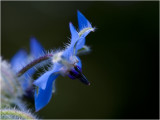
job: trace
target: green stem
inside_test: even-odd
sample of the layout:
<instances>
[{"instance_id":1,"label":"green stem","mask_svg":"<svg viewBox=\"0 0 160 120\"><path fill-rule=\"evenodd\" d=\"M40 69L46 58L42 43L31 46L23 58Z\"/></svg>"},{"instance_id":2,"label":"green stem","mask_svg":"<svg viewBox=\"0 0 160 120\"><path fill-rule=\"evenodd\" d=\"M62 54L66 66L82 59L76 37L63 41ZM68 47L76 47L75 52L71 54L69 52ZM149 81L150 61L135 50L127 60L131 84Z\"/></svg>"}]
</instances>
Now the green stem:
<instances>
[{"instance_id":1,"label":"green stem","mask_svg":"<svg viewBox=\"0 0 160 120\"><path fill-rule=\"evenodd\" d=\"M32 116L26 113L20 111L14 110L1 110L1 118L3 116L7 116L11 115L12 116L16 116L20 118L27 119L37 119Z\"/></svg>"}]
</instances>

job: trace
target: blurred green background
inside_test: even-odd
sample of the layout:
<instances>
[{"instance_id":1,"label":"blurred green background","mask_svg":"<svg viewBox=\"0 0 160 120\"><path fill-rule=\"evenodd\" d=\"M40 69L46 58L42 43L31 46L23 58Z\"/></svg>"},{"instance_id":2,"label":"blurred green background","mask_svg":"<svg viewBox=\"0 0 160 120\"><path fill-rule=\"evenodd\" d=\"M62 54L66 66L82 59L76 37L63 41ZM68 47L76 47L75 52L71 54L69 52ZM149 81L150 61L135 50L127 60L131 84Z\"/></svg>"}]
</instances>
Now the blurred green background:
<instances>
[{"instance_id":1,"label":"blurred green background","mask_svg":"<svg viewBox=\"0 0 160 120\"><path fill-rule=\"evenodd\" d=\"M47 50L61 48L68 42L70 36L69 25L70 20L77 27L77 10L80 10L93 25L97 28L96 32L90 34L86 39L87 45L91 46L92 52L87 55L80 56L83 66L83 72L91 83L91 86L85 86L77 80L72 80L67 77L59 77L56 81L56 86L57 90L50 102L45 108L38 112L38 115L42 118L103 118L158 118L159 96L158 87L159 89L159 81L158 77L159 71L159 50L158 46L159 42L159 17L158 19L159 11L159 2L134 2L136 1L128 2L57 2L53 1L43 2L42 1L36 2L4 2L3 0L2 4L2 33L1 52L4 59L10 60L13 55L21 48L25 48L29 53L29 38L34 35Z\"/></svg>"}]
</instances>

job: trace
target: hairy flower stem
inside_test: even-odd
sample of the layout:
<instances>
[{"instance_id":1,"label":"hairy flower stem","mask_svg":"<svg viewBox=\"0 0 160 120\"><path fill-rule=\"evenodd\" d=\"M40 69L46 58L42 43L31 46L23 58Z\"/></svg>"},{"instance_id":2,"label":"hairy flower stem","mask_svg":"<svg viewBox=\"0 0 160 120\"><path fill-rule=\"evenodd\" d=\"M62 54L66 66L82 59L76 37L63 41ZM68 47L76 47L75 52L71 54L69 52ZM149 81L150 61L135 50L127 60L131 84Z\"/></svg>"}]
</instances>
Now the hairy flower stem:
<instances>
[{"instance_id":1,"label":"hairy flower stem","mask_svg":"<svg viewBox=\"0 0 160 120\"><path fill-rule=\"evenodd\" d=\"M35 118L29 114L27 113L15 110L1 110L1 116L14 116L25 119L37 119Z\"/></svg>"},{"instance_id":2,"label":"hairy flower stem","mask_svg":"<svg viewBox=\"0 0 160 120\"><path fill-rule=\"evenodd\" d=\"M40 57L34 60L21 69L17 74L18 78L19 77L22 75L31 68L36 65L40 63L41 62L46 61L44 60L48 60L54 55L52 54L47 54L45 55Z\"/></svg>"}]
</instances>

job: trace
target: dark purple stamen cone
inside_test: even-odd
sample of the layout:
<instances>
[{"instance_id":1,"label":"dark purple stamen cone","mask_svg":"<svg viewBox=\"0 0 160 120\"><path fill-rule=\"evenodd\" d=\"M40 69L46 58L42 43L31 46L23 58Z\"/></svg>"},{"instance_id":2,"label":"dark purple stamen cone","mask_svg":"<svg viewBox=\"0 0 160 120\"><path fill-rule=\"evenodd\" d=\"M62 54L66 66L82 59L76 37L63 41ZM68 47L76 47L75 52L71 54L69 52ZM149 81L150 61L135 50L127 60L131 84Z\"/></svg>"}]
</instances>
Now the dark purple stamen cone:
<instances>
[{"instance_id":1,"label":"dark purple stamen cone","mask_svg":"<svg viewBox=\"0 0 160 120\"><path fill-rule=\"evenodd\" d=\"M90 83L87 79L82 73L82 71L80 67L78 66L76 66L71 72L70 70L70 74L68 76L72 79L78 79L83 83L87 85L90 85Z\"/></svg>"}]
</instances>

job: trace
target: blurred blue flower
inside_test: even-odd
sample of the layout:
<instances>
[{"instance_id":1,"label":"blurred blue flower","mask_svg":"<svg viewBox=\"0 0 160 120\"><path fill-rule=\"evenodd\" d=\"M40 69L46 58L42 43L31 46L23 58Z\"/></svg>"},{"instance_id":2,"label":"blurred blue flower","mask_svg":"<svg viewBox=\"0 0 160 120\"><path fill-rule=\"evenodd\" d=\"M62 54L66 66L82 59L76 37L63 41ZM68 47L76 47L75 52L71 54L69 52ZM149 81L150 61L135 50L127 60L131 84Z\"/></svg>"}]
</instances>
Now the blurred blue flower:
<instances>
[{"instance_id":1,"label":"blurred blue flower","mask_svg":"<svg viewBox=\"0 0 160 120\"><path fill-rule=\"evenodd\" d=\"M57 51L53 53L53 57L51 59L53 66L51 70L47 71L35 81L34 80L34 84L35 86L36 84L37 88L35 91L35 107L36 111L38 111L48 104L49 100L50 101L52 94L53 85L51 84L55 84L55 80L59 75L71 77L69 78L74 79L78 79L85 84L90 85L90 83L82 73L82 69L81 71L82 66L80 58L77 56L77 52L83 48L85 44L85 38L92 30L93 32L95 28L93 28L89 21L83 16L83 14L78 11L78 19L79 29L78 33L72 23L69 23L70 30L71 34L71 41L69 45L63 50L61 51ZM38 54L37 53L42 50L40 49L34 49L34 43L31 44L33 47L32 53Z\"/></svg>"},{"instance_id":2,"label":"blurred blue flower","mask_svg":"<svg viewBox=\"0 0 160 120\"><path fill-rule=\"evenodd\" d=\"M15 73L15 74L26 65L33 59L34 59L40 56L41 55L45 54L44 48L41 45L36 39L37 38L31 37L30 40L30 47L31 53L28 55L26 51L23 49L20 50L12 57L11 62L11 66L13 70ZM19 81L23 90L25 96L30 97L30 98L34 97L33 90L33 79L31 79L31 76L35 73L35 69L33 68L29 69L24 75L19 78Z\"/></svg>"}]
</instances>

